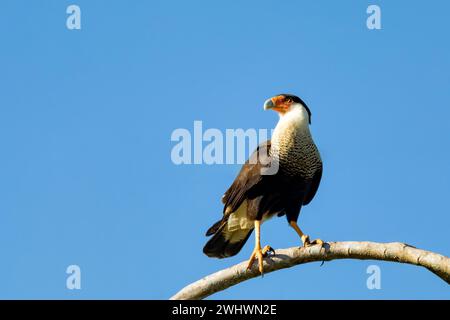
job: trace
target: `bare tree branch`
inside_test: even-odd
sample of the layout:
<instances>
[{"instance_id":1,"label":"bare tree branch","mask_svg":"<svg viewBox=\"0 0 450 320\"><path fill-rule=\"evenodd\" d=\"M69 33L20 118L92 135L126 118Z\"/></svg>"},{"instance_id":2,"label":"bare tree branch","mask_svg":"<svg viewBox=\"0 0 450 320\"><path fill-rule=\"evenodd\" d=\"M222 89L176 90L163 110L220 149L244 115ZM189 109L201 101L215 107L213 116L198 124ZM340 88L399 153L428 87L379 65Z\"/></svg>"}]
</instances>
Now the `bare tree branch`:
<instances>
[{"instance_id":1,"label":"bare tree branch","mask_svg":"<svg viewBox=\"0 0 450 320\"><path fill-rule=\"evenodd\" d=\"M426 268L450 284L450 258L436 253L415 248L409 245L401 243L350 242L332 242L324 244L324 247L317 245L305 248L299 248L295 247L287 249L278 249L274 255L264 258L264 270L266 274L277 270L291 267L309 262L326 261L337 259L347 259L380 260L411 264ZM185 287L171 298L173 300L181 300L202 299L217 292L224 290L232 286L249 279L260 276L256 262L250 270L246 270L246 261L229 268L219 271L193 283Z\"/></svg>"}]
</instances>

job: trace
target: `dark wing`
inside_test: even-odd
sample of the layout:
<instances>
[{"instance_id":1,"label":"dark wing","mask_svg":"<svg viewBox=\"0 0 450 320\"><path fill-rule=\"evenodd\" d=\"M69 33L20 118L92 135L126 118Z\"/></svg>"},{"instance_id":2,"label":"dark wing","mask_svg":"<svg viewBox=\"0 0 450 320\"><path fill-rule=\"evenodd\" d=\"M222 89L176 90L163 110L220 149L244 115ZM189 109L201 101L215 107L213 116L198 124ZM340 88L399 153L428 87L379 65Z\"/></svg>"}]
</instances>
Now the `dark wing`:
<instances>
[{"instance_id":1,"label":"dark wing","mask_svg":"<svg viewBox=\"0 0 450 320\"><path fill-rule=\"evenodd\" d=\"M247 198L253 198L260 194L266 181L268 176L260 174L265 167L270 164L270 160L269 153L271 145L270 140L260 144L243 166L233 183L225 193L222 199L224 206L224 214L226 215L237 210L242 203Z\"/></svg>"},{"instance_id":2,"label":"dark wing","mask_svg":"<svg viewBox=\"0 0 450 320\"><path fill-rule=\"evenodd\" d=\"M323 165L321 165L320 168L315 174L312 179L311 185L307 194L304 199L303 204L304 205L306 205L310 203L314 197L317 191L320 184L321 178L322 177Z\"/></svg>"}]
</instances>

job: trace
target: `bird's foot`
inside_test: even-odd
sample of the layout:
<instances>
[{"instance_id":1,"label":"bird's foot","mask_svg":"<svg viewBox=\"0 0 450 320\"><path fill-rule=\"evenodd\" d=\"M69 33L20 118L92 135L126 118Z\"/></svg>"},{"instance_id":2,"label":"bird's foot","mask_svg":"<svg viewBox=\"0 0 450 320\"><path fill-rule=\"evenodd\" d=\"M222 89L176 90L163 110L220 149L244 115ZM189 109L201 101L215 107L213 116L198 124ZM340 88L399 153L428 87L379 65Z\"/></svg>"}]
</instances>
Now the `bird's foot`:
<instances>
[{"instance_id":1,"label":"bird's foot","mask_svg":"<svg viewBox=\"0 0 450 320\"><path fill-rule=\"evenodd\" d=\"M320 239L316 239L312 241L310 241L310 239L308 235L303 235L301 238L303 243L303 247L309 247L315 245L319 245L323 246L324 242L324 241Z\"/></svg>"},{"instance_id":2,"label":"bird's foot","mask_svg":"<svg viewBox=\"0 0 450 320\"><path fill-rule=\"evenodd\" d=\"M258 261L258 269L262 277L264 273L263 270L263 258L267 256L270 253L274 254L275 252L273 248L268 245L267 245L262 249L259 247L255 247L249 259L247 267L247 270L250 269L253 264L254 261L257 257Z\"/></svg>"}]
</instances>

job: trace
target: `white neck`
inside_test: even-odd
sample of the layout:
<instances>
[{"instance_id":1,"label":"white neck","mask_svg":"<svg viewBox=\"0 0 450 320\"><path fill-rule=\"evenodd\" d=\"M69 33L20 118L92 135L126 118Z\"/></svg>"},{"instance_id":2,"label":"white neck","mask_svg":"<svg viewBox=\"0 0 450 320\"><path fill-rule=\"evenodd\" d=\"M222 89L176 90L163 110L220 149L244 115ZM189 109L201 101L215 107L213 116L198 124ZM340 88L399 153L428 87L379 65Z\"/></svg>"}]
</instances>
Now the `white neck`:
<instances>
[{"instance_id":1,"label":"white neck","mask_svg":"<svg viewBox=\"0 0 450 320\"><path fill-rule=\"evenodd\" d=\"M309 117L308 113L304 107L300 104L295 104L291 106L289 111L284 114L280 114L280 118L276 127L274 133L278 131L282 131L289 128L294 131L301 130L305 130L309 132Z\"/></svg>"},{"instance_id":2,"label":"white neck","mask_svg":"<svg viewBox=\"0 0 450 320\"><path fill-rule=\"evenodd\" d=\"M298 104L292 106L285 114L280 116L280 119L272 135L270 153L274 161L279 161L279 164L285 172L291 175L299 175L303 177L312 178L317 170L321 167L320 155L315 145L309 130L309 116L307 110L302 105Z\"/></svg>"}]
</instances>

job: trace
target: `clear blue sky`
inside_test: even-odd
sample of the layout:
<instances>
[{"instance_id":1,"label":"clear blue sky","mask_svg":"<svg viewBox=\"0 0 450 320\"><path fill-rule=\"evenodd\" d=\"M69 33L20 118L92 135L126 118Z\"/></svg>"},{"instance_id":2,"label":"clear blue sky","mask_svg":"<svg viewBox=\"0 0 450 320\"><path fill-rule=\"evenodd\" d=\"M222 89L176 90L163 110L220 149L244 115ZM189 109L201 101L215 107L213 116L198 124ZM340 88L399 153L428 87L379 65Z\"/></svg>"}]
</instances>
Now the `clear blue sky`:
<instances>
[{"instance_id":1,"label":"clear blue sky","mask_svg":"<svg viewBox=\"0 0 450 320\"><path fill-rule=\"evenodd\" d=\"M0 298L168 298L183 286L210 273L249 258L253 245L253 237L237 257L223 260L208 259L202 252L205 231L221 214L220 198L239 170L239 165L174 166L170 158L172 131L177 128L192 128L194 120L202 120L206 128L273 128L278 118L275 113L262 111L263 100L281 91L301 95L313 112L312 130L324 161L324 177L315 201L304 209L298 222L309 235L331 241L346 240L401 241L449 256L450 188L450 83L449 2L443 1L268 1L36 1L0 1L0 195ZM277 299L344 298L450 298L449 286L425 269L399 264L349 260L305 265L267 275L216 294L214 298L273 298ZM284 218L272 220L263 226L263 243L280 249L300 244ZM70 32L66 27L66 7L74 2L82 9L82 30ZM66 266L77 263L82 269L82 290L66 290ZM378 4L382 10L382 31L369 31L366 27L367 5ZM382 290L366 289L366 268L373 263L381 266Z\"/></svg>"}]
</instances>

